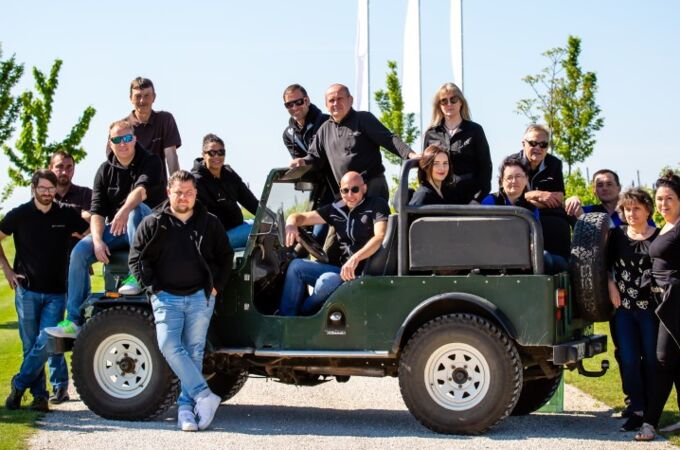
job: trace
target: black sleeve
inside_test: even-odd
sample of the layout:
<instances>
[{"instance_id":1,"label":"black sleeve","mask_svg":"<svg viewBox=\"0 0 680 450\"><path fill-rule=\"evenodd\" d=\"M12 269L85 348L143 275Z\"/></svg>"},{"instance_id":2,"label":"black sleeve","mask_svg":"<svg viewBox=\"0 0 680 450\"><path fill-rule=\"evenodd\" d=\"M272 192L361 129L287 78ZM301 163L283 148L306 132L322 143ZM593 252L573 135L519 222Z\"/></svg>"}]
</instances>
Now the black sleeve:
<instances>
[{"instance_id":1,"label":"black sleeve","mask_svg":"<svg viewBox=\"0 0 680 450\"><path fill-rule=\"evenodd\" d=\"M563 173L563 165L561 160L557 158L556 157L557 162L557 166L555 175L556 185L556 189L558 189L554 192L560 192L564 193L566 192Z\"/></svg>"},{"instance_id":2,"label":"black sleeve","mask_svg":"<svg viewBox=\"0 0 680 450\"><path fill-rule=\"evenodd\" d=\"M17 231L19 225L18 222L18 218L17 207L8 212L5 216L0 222L0 232L8 236L12 235L13 233Z\"/></svg>"},{"instance_id":3,"label":"black sleeve","mask_svg":"<svg viewBox=\"0 0 680 450\"><path fill-rule=\"evenodd\" d=\"M360 121L361 131L365 133L372 141L399 157L403 159L407 159L410 152L412 151L410 147L404 143L401 139L384 126L372 113L364 113L360 115Z\"/></svg>"},{"instance_id":4,"label":"black sleeve","mask_svg":"<svg viewBox=\"0 0 680 450\"><path fill-rule=\"evenodd\" d=\"M382 198L375 198L375 202L373 210L373 219L374 223L376 222L387 221L391 213L388 202Z\"/></svg>"},{"instance_id":5,"label":"black sleeve","mask_svg":"<svg viewBox=\"0 0 680 450\"><path fill-rule=\"evenodd\" d=\"M317 133L316 133L310 146L308 150L307 156L303 158L306 164L316 166L316 168L320 168L321 164L325 159L325 150L323 144L322 130L321 127Z\"/></svg>"},{"instance_id":6,"label":"black sleeve","mask_svg":"<svg viewBox=\"0 0 680 450\"><path fill-rule=\"evenodd\" d=\"M426 204L427 192L422 186L416 190L408 204L410 205L408 206L421 206Z\"/></svg>"},{"instance_id":7,"label":"black sleeve","mask_svg":"<svg viewBox=\"0 0 680 450\"><path fill-rule=\"evenodd\" d=\"M234 252L224 228L219 220L215 216L209 215L208 220L210 220L210 228L214 243L213 250L213 257L209 263L213 278L214 287L217 291L218 295L223 293L229 279L233 266Z\"/></svg>"},{"instance_id":8,"label":"black sleeve","mask_svg":"<svg viewBox=\"0 0 680 450\"><path fill-rule=\"evenodd\" d=\"M149 155L144 161L144 165L139 175L132 186L132 190L140 186L144 187L148 196L149 196L151 188L157 186L161 183L161 179L163 171L161 160L157 155Z\"/></svg>"},{"instance_id":9,"label":"black sleeve","mask_svg":"<svg viewBox=\"0 0 680 450\"><path fill-rule=\"evenodd\" d=\"M107 193L107 187L104 181L104 167L102 164L96 173L93 185L90 212L93 214L106 217L111 209L109 203Z\"/></svg>"},{"instance_id":10,"label":"black sleeve","mask_svg":"<svg viewBox=\"0 0 680 450\"><path fill-rule=\"evenodd\" d=\"M283 132L282 138L284 146L286 147L292 159L298 158L302 158L306 156L308 152L305 152L297 146L295 142L294 135L290 133L292 127L286 127Z\"/></svg>"},{"instance_id":11,"label":"black sleeve","mask_svg":"<svg viewBox=\"0 0 680 450\"><path fill-rule=\"evenodd\" d=\"M258 200L239 176L237 186L237 199L240 204L253 215L256 215L259 203Z\"/></svg>"},{"instance_id":12,"label":"black sleeve","mask_svg":"<svg viewBox=\"0 0 680 450\"><path fill-rule=\"evenodd\" d=\"M331 203L332 204L328 204L320 206L316 211L322 218L326 223L331 224L330 219L330 215L333 209L333 204Z\"/></svg>"},{"instance_id":13,"label":"black sleeve","mask_svg":"<svg viewBox=\"0 0 680 450\"><path fill-rule=\"evenodd\" d=\"M158 219L153 216L147 216L142 221L136 230L133 243L130 246L128 261L130 271L143 287L148 289L153 287L153 272L150 264L146 263L141 259L141 255L151 239Z\"/></svg>"},{"instance_id":14,"label":"black sleeve","mask_svg":"<svg viewBox=\"0 0 680 450\"><path fill-rule=\"evenodd\" d=\"M81 234L86 231L89 227L89 223L83 219L79 210L75 207L64 206L68 212L69 222L69 231L74 232Z\"/></svg>"},{"instance_id":15,"label":"black sleeve","mask_svg":"<svg viewBox=\"0 0 680 450\"><path fill-rule=\"evenodd\" d=\"M477 179L478 185L480 190L476 193L473 199L478 202L480 202L491 192L491 179L493 171L489 145L481 125L479 128L478 144L475 151L477 158L478 171Z\"/></svg>"},{"instance_id":16,"label":"black sleeve","mask_svg":"<svg viewBox=\"0 0 680 450\"><path fill-rule=\"evenodd\" d=\"M87 188L84 189L83 200L83 210L88 211L90 210L92 201L92 195L93 193L91 189Z\"/></svg>"}]
</instances>

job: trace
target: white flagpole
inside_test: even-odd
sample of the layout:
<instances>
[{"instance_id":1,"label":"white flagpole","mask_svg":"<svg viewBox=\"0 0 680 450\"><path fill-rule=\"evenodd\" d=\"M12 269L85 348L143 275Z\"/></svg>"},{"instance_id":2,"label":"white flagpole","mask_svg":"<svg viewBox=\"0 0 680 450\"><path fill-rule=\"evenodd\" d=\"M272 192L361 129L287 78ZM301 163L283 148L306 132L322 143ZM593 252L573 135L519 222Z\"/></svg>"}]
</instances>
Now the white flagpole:
<instances>
[{"instance_id":1,"label":"white flagpole","mask_svg":"<svg viewBox=\"0 0 680 450\"><path fill-rule=\"evenodd\" d=\"M404 112L416 114L422 134L422 125L421 102L422 95L421 72L420 16L420 4L419 0L408 0L405 25L403 48L402 87L402 92L404 103Z\"/></svg>"},{"instance_id":2,"label":"white flagpole","mask_svg":"<svg viewBox=\"0 0 680 450\"><path fill-rule=\"evenodd\" d=\"M370 111L370 105L369 66L369 21L368 0L358 0L358 9L356 38L355 61L355 90L354 97L356 100L354 107L358 110Z\"/></svg>"},{"instance_id":3,"label":"white flagpole","mask_svg":"<svg viewBox=\"0 0 680 450\"><path fill-rule=\"evenodd\" d=\"M454 78L454 83L463 91L464 76L463 67L463 10L462 6L463 0L451 0L450 5L450 14L451 56Z\"/></svg>"}]
</instances>

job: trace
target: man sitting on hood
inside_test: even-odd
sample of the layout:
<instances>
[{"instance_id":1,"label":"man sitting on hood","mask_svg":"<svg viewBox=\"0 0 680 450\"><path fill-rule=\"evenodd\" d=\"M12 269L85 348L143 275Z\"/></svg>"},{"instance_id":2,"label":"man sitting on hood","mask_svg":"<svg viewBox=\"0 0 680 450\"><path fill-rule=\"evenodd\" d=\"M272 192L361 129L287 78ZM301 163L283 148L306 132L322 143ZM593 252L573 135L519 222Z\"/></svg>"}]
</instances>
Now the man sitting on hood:
<instances>
[{"instance_id":1,"label":"man sitting on hood","mask_svg":"<svg viewBox=\"0 0 680 450\"><path fill-rule=\"evenodd\" d=\"M223 140L214 134L208 134L203 138L202 151L202 157L195 160L192 172L197 180L198 199L211 213L218 217L226 231L231 245L234 249L245 247L252 225L252 221L245 221L239 204L252 214L256 214L259 201L235 171L229 166L224 164L225 158L225 146Z\"/></svg>"}]
</instances>

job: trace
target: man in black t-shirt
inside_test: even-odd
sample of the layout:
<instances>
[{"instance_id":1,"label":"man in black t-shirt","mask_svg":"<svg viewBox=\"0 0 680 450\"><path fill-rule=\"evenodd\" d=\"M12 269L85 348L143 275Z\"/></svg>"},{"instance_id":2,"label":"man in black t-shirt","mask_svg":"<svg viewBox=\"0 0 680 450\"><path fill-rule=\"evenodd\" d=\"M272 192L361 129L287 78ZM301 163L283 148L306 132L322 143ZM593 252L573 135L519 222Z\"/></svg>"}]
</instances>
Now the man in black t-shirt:
<instances>
[{"instance_id":1,"label":"man in black t-shirt","mask_svg":"<svg viewBox=\"0 0 680 450\"><path fill-rule=\"evenodd\" d=\"M285 316L310 315L318 311L325 301L342 282L353 280L362 269L364 261L378 250L384 237L390 212L387 202L379 197L365 197L367 186L359 172L347 172L340 181L340 192L343 200L322 207L315 211L291 214L286 221L286 246L293 246L299 239L298 227L326 223L332 225L335 229L342 253L340 265L326 264L298 258L293 260L289 265L286 274L281 301L280 314ZM314 293L305 299L307 285L314 286Z\"/></svg>"},{"instance_id":2,"label":"man in black t-shirt","mask_svg":"<svg viewBox=\"0 0 680 450\"><path fill-rule=\"evenodd\" d=\"M41 331L46 327L54 326L63 318L65 301L69 241L72 233L84 233L89 226L76 209L54 202L58 179L51 171L44 169L36 172L32 179L32 200L10 211L0 223L0 240L13 234L16 252L13 267L8 261L0 245L0 265L11 288L15 290L15 302L17 310L18 323L24 358L19 372L13 377L11 390L5 404L7 409L19 409L24 391L29 388L34 398L31 408L40 411L48 411L48 395L43 367L49 356L46 349L47 335ZM66 389L68 385L68 375L65 364L50 364L51 379L60 382L59 387Z\"/></svg>"}]
</instances>

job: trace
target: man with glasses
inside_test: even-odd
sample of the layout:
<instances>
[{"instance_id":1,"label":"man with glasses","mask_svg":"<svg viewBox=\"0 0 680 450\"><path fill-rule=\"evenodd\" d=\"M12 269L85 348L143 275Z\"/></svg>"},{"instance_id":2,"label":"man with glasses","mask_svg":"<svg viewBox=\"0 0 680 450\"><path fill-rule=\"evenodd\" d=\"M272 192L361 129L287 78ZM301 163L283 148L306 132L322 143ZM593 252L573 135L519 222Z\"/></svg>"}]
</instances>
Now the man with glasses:
<instances>
[{"instance_id":1,"label":"man with glasses","mask_svg":"<svg viewBox=\"0 0 680 450\"><path fill-rule=\"evenodd\" d=\"M31 183L33 199L8 212L0 223L0 241L13 234L16 252L13 267L8 261L0 245L0 265L11 289L15 289L15 303L17 311L19 332L23 350L23 360L19 372L12 379L10 393L5 402L6 409L19 409L25 389L30 389L33 396L32 409L45 412L49 410L44 367L49 355L46 348L47 336L41 330L55 325L63 318L66 292L66 276L69 262L68 253L72 233L84 233L88 227L87 222L82 219L78 210L54 201L58 183L57 177L50 170L42 169L33 174ZM68 389L68 373L62 357L61 362L52 359L49 364L51 380L58 380L61 388Z\"/></svg>"},{"instance_id":2,"label":"man with glasses","mask_svg":"<svg viewBox=\"0 0 680 450\"><path fill-rule=\"evenodd\" d=\"M195 160L192 172L196 179L198 191L198 199L206 208L220 220L227 233L232 247L237 248L245 247L252 226L253 220L244 221L241 205L252 214L256 215L259 202L240 177L229 165L225 165L225 156L226 152L224 141L215 134L208 134L203 138L202 151L202 157Z\"/></svg>"},{"instance_id":3,"label":"man with glasses","mask_svg":"<svg viewBox=\"0 0 680 450\"><path fill-rule=\"evenodd\" d=\"M302 158L295 158L290 164L291 168L312 164L320 168L327 162L338 183L345 173L352 171L360 173L366 181L368 196L389 199L389 191L384 173L385 169L382 163L380 146L403 159L419 157L401 139L385 127L372 113L364 111L355 111L352 107L353 98L347 87L341 84L333 84L327 90L325 96L326 105L331 117L320 127L307 155Z\"/></svg>"},{"instance_id":4,"label":"man with glasses","mask_svg":"<svg viewBox=\"0 0 680 450\"><path fill-rule=\"evenodd\" d=\"M290 214L286 222L286 245L290 247L300 239L298 227L326 223L332 225L335 229L342 253L339 266L299 258L292 260L287 269L279 313L284 316L309 315L316 313L327 299L343 282L355 279L362 272L364 261L379 249L385 235L390 209L384 198L365 196L368 188L359 172L350 171L340 179L340 188L341 200L310 212ZM307 286L314 286L313 294L307 297Z\"/></svg>"},{"instance_id":5,"label":"man with glasses","mask_svg":"<svg viewBox=\"0 0 680 450\"><path fill-rule=\"evenodd\" d=\"M71 252L68 281L67 316L58 326L47 329L48 333L58 337L76 337L82 324L81 306L89 294L90 288L89 268L96 261L108 264L111 251L127 248L133 240L135 231L142 219L157 205L164 199L165 195L161 182L162 172L160 158L149 153L137 143L132 125L124 119L111 124L109 130L112 152L98 170L95 175L91 210L91 234L80 241ZM131 275L124 282L119 292L125 295L135 295L141 291L139 285Z\"/></svg>"}]
</instances>

